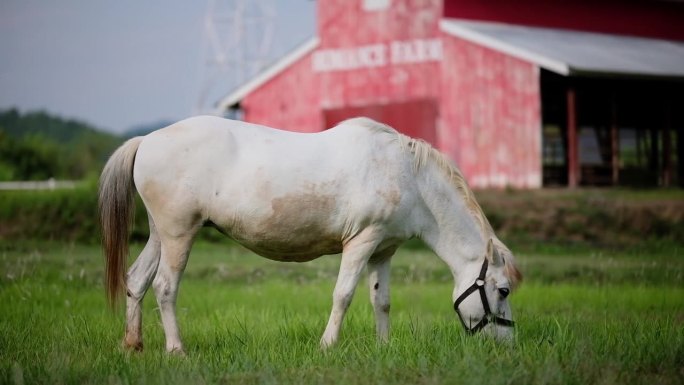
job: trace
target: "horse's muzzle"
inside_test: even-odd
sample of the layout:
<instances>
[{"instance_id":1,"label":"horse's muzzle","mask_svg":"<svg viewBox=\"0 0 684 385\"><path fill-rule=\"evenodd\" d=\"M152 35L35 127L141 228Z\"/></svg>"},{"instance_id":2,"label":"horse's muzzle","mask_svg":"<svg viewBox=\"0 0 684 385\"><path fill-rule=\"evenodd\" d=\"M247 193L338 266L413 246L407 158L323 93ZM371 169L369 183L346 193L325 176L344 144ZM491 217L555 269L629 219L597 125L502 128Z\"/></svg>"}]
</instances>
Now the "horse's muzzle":
<instances>
[{"instance_id":1,"label":"horse's muzzle","mask_svg":"<svg viewBox=\"0 0 684 385\"><path fill-rule=\"evenodd\" d=\"M496 325L508 327L514 327L514 321L502 318L492 313L489 304L484 287L485 285L485 277L488 267L488 260L485 258L479 275L475 282L458 297L454 303L454 309L458 315L464 327L469 334L474 334L482 329L487 325L491 323ZM463 315L459 309L460 304L469 296L477 291L479 292L484 312L483 318L473 326L470 318L467 323Z\"/></svg>"}]
</instances>

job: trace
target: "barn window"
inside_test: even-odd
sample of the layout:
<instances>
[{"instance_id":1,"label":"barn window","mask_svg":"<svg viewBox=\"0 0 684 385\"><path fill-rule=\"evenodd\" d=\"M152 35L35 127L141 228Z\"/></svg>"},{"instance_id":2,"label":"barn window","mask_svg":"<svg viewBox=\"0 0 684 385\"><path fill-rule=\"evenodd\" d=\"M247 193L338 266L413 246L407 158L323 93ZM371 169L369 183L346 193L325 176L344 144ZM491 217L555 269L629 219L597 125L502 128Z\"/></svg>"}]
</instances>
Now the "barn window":
<instances>
[{"instance_id":1,"label":"barn window","mask_svg":"<svg viewBox=\"0 0 684 385\"><path fill-rule=\"evenodd\" d=\"M391 0L363 0L363 2L362 6L363 10L368 12L377 11L381 11L386 9L390 6Z\"/></svg>"},{"instance_id":2,"label":"barn window","mask_svg":"<svg viewBox=\"0 0 684 385\"><path fill-rule=\"evenodd\" d=\"M546 124L543 129L543 164L546 166L565 166L565 147L562 134L561 127L553 124Z\"/></svg>"},{"instance_id":3,"label":"barn window","mask_svg":"<svg viewBox=\"0 0 684 385\"><path fill-rule=\"evenodd\" d=\"M239 102L232 105L225 110L224 115L225 118L236 120L244 120L244 111L240 103L241 102Z\"/></svg>"}]
</instances>

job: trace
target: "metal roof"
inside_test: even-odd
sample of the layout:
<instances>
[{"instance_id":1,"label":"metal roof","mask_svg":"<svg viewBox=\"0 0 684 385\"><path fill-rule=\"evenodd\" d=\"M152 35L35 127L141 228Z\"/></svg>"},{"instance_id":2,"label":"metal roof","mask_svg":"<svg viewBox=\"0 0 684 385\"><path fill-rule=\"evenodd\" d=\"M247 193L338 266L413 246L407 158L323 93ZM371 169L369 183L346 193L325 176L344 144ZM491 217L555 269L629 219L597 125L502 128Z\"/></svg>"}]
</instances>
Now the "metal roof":
<instances>
[{"instance_id":1,"label":"metal roof","mask_svg":"<svg viewBox=\"0 0 684 385\"><path fill-rule=\"evenodd\" d=\"M446 33L536 64L543 68L565 76L577 74L646 76L667 77L684 77L684 42L597 33L482 22L467 21L458 19L442 19L439 27Z\"/></svg>"}]
</instances>

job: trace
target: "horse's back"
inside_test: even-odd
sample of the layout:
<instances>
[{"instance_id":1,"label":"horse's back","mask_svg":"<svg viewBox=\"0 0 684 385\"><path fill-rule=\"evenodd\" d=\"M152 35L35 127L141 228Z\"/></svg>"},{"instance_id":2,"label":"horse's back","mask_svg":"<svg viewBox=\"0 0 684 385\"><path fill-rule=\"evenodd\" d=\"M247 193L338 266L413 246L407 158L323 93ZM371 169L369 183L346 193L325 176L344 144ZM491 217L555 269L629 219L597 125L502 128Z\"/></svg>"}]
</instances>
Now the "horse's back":
<instances>
[{"instance_id":1,"label":"horse's back","mask_svg":"<svg viewBox=\"0 0 684 385\"><path fill-rule=\"evenodd\" d=\"M396 139L396 131L376 129L360 124L345 124L317 133L299 133L275 129L259 125L209 116L200 116L184 120L154 132L145 137L139 148L136 160L136 169L148 175L157 177L165 173L174 173L173 183L178 181L179 173L197 178L204 175L207 179L228 178L237 174L243 176L267 173L271 180L286 179L290 181L298 179L328 179L331 173L340 173L358 171L360 167L377 166L386 171L401 161L390 144Z\"/></svg>"},{"instance_id":2,"label":"horse's back","mask_svg":"<svg viewBox=\"0 0 684 385\"><path fill-rule=\"evenodd\" d=\"M386 221L400 209L407 164L402 158L401 150L395 143L397 134L390 129L373 127L362 124L346 124L315 134L295 133L247 123L211 117L197 117L180 122L148 135L140 145L134 173L136 185L152 216L165 216L181 229L189 219L212 224L235 239L263 255L278 259L293 260L307 260L319 255L340 252L344 242L370 223Z\"/></svg>"}]
</instances>

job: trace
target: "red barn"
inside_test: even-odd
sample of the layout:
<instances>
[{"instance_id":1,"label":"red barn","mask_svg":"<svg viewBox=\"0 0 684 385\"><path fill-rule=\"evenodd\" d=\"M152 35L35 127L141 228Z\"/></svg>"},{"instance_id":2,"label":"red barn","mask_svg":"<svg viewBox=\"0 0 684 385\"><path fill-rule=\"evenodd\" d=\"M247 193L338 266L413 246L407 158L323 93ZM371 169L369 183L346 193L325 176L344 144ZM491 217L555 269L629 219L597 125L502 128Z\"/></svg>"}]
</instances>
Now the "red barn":
<instances>
[{"instance_id":1,"label":"red barn","mask_svg":"<svg viewBox=\"0 0 684 385\"><path fill-rule=\"evenodd\" d=\"M406 134L425 139L457 163L473 188L498 187L532 188L550 185L671 185L684 183L684 138L684 2L648 0L515 0L318 0L317 35L218 103L229 115L237 113L246 121L302 132L319 132L353 116L367 116L388 124Z\"/></svg>"}]
</instances>

